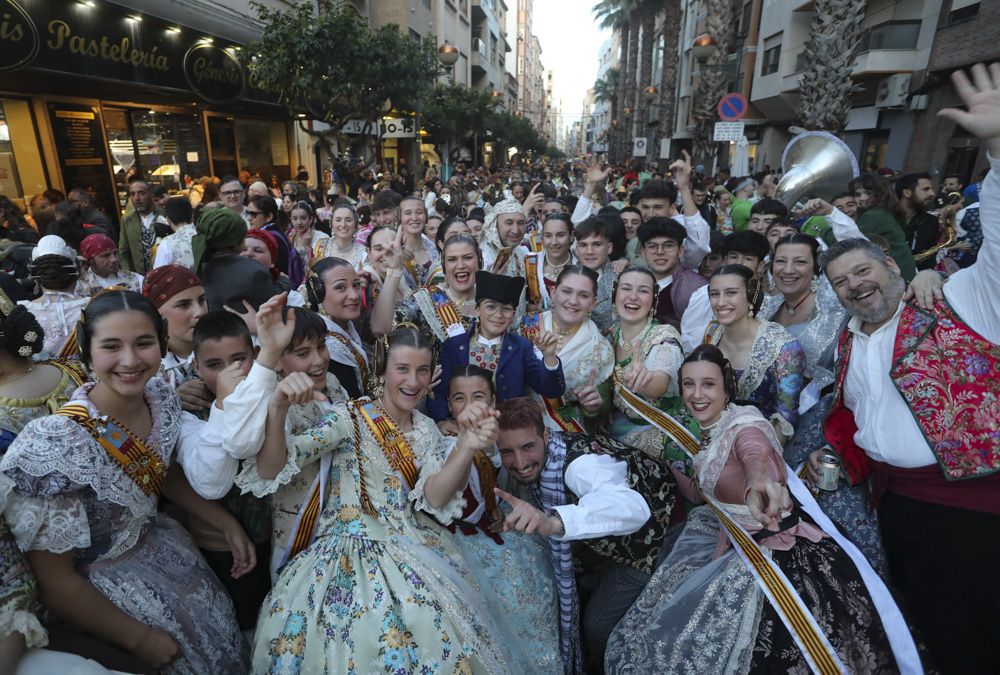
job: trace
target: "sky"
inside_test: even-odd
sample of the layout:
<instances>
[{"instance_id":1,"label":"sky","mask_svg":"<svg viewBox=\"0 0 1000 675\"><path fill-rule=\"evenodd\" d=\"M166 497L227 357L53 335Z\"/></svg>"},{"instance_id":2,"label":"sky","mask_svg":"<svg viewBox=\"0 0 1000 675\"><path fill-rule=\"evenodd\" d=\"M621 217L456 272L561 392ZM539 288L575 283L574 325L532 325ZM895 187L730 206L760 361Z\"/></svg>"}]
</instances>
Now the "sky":
<instances>
[{"instance_id":1,"label":"sky","mask_svg":"<svg viewBox=\"0 0 1000 675\"><path fill-rule=\"evenodd\" d=\"M596 80L600 45L610 37L610 32L600 30L594 20L591 9L597 0L534 0L533 31L539 39L542 49L542 65L553 72L553 92L557 102L561 100L563 110L568 114L563 117L561 126L565 128L581 116L583 97ZM509 7L516 7L511 1Z\"/></svg>"}]
</instances>

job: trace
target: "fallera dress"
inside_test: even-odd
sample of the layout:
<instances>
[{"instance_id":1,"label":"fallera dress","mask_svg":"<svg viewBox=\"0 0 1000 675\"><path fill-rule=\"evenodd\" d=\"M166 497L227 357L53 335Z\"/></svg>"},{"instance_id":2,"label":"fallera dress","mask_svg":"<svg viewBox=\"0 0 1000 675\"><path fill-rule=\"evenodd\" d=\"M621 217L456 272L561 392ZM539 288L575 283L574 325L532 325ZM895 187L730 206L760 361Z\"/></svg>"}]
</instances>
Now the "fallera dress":
<instances>
[{"instance_id":1,"label":"fallera dress","mask_svg":"<svg viewBox=\"0 0 1000 675\"><path fill-rule=\"evenodd\" d=\"M50 415L31 421L11 444L0 464L0 470L14 482L5 514L20 550L72 551L76 571L119 608L140 622L165 630L178 642L183 656L161 671L167 673L246 673L247 659L231 602L187 533L177 522L157 512L158 494L140 489L137 484L83 426L66 416ZM154 377L147 385L145 395L152 417L152 429L144 444L164 464L164 473L169 466L180 428L180 401L165 381ZM87 397L93 383L75 390L71 402L85 405L91 417L105 420Z\"/></svg>"},{"instance_id":2,"label":"fallera dress","mask_svg":"<svg viewBox=\"0 0 1000 675\"><path fill-rule=\"evenodd\" d=\"M380 444L358 410L368 399L337 405L312 428L300 434L286 434L289 461L271 482L257 477L255 460L246 461L238 483L260 497L291 481L302 470L332 452L325 502L311 544L284 567L259 614L253 656L253 673L509 673L511 660L500 633L485 610L487 603L454 544L452 535L427 514L446 524L462 515L464 502L460 492L440 508L433 508L424 497L425 480L443 466L447 452L444 439L431 419L414 411L412 431L404 433L419 477L411 487L401 471L394 470Z\"/></svg>"}]
</instances>

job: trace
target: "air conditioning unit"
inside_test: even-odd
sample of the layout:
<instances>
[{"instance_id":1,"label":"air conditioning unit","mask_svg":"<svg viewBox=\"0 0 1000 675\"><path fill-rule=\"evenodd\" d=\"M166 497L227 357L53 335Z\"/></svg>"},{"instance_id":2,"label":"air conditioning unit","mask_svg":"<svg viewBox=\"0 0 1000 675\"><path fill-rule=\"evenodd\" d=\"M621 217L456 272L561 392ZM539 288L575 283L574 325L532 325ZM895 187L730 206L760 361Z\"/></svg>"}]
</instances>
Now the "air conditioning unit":
<instances>
[{"instance_id":1,"label":"air conditioning unit","mask_svg":"<svg viewBox=\"0 0 1000 675\"><path fill-rule=\"evenodd\" d=\"M904 108L908 95L911 78L911 73L899 73L888 76L880 81L877 93L875 104L876 108L885 109Z\"/></svg>"}]
</instances>

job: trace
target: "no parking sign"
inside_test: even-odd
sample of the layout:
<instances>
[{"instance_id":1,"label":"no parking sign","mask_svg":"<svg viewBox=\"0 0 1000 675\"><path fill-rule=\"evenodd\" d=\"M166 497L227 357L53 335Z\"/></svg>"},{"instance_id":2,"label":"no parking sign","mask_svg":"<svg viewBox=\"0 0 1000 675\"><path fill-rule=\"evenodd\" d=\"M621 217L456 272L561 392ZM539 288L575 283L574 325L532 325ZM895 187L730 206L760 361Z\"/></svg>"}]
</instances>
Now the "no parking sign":
<instances>
[{"instance_id":1,"label":"no parking sign","mask_svg":"<svg viewBox=\"0 0 1000 675\"><path fill-rule=\"evenodd\" d=\"M746 97L739 93L729 93L721 98L717 106L717 113L720 119L726 121L735 121L741 119L746 113L748 107L748 103Z\"/></svg>"}]
</instances>

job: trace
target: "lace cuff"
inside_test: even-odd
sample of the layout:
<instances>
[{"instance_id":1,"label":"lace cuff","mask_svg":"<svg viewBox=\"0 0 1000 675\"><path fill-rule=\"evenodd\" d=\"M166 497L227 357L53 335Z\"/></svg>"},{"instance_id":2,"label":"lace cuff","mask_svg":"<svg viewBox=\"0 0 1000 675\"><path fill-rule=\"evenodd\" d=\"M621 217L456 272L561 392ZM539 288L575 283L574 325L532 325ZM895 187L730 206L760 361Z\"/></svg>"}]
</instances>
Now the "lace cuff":
<instances>
[{"instance_id":1,"label":"lace cuff","mask_svg":"<svg viewBox=\"0 0 1000 675\"><path fill-rule=\"evenodd\" d=\"M296 461L295 453L289 452L285 466L281 470L273 479L268 480L260 477L257 471L256 457L245 459L241 470L236 477L234 482L243 494L249 492L259 499L275 493L283 485L288 484L301 471Z\"/></svg>"},{"instance_id":2,"label":"lace cuff","mask_svg":"<svg viewBox=\"0 0 1000 675\"><path fill-rule=\"evenodd\" d=\"M10 496L5 516L21 551L36 550L43 550L59 554L75 549L87 549L91 544L89 523L84 505L76 496L68 495L51 498L27 497L14 492Z\"/></svg>"},{"instance_id":3,"label":"lace cuff","mask_svg":"<svg viewBox=\"0 0 1000 675\"><path fill-rule=\"evenodd\" d=\"M17 603L12 603L0 608L0 640L4 639L16 632L20 633L25 637L26 648L43 647L48 644L47 633L34 613L19 607Z\"/></svg>"}]
</instances>

